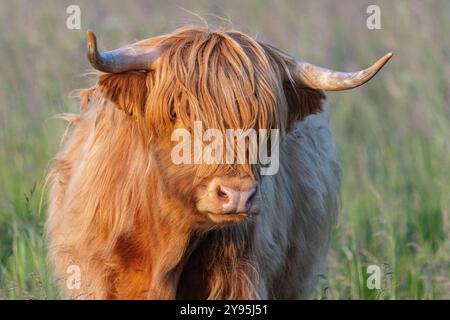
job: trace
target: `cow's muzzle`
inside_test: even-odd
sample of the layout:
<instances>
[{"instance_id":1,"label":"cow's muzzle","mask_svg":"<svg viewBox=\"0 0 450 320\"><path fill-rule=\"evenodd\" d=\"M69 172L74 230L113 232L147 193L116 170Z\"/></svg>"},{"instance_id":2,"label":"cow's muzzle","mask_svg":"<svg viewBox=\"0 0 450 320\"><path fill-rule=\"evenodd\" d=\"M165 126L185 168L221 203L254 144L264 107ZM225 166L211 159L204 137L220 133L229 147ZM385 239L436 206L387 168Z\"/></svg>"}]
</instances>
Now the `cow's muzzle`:
<instances>
[{"instance_id":1,"label":"cow's muzzle","mask_svg":"<svg viewBox=\"0 0 450 320\"><path fill-rule=\"evenodd\" d=\"M216 222L238 222L244 220L258 212L259 206L258 186L254 180L248 177L243 178L239 177L214 177L208 184L205 190L198 197L197 207L200 212L207 214L210 219Z\"/></svg>"}]
</instances>

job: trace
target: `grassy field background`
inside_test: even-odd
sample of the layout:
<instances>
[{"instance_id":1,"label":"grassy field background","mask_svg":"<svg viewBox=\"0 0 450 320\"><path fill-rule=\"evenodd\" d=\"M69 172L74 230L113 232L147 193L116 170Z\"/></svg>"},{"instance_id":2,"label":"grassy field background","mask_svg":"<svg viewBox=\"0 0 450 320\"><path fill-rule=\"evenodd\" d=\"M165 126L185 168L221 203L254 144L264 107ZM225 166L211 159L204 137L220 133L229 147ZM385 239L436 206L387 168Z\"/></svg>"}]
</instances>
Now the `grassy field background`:
<instances>
[{"instance_id":1,"label":"grassy field background","mask_svg":"<svg viewBox=\"0 0 450 320\"><path fill-rule=\"evenodd\" d=\"M450 1L283 1L279 0L229 1L12 1L0 0L0 299L58 298L57 290L46 260L46 242L43 236L46 202L45 195L41 212L39 207L45 173L63 134L66 124L53 115L78 111L77 101L68 95L72 90L87 86L92 80L81 75L89 70L85 50L85 31L92 28L99 35L101 49L110 49L140 39L158 35L187 24L202 23L195 13L209 21L211 26L233 27L287 50L312 63L350 71L367 66L388 51L394 51L394 58L368 85L351 91L329 94L331 124L335 133L343 168L342 211L333 236L327 271L320 283L314 298L339 299L450 299ZM77 3L81 9L82 30L67 30L66 25L66 7ZM381 30L366 29L366 8L371 3L381 7ZM366 285L368 264L382 268L381 290L369 290Z\"/></svg>"}]
</instances>

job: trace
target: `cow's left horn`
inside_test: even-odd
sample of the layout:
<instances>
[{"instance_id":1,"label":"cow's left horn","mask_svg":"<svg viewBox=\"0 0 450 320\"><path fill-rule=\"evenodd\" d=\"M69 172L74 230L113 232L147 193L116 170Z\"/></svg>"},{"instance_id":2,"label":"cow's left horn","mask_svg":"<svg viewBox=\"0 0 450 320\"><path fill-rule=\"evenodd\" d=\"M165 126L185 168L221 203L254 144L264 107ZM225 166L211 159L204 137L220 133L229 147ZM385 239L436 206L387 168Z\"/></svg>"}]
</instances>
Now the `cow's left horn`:
<instances>
[{"instance_id":1,"label":"cow's left horn","mask_svg":"<svg viewBox=\"0 0 450 320\"><path fill-rule=\"evenodd\" d=\"M291 71L291 75L308 87L315 89L321 89L327 91L334 91L351 89L359 86L367 82L376 74L393 55L392 53L388 53L380 59L374 64L368 68L360 71L347 73L348 72L339 72L320 67L303 61L297 61L295 68L296 69Z\"/></svg>"},{"instance_id":2,"label":"cow's left horn","mask_svg":"<svg viewBox=\"0 0 450 320\"><path fill-rule=\"evenodd\" d=\"M133 45L106 52L99 52L97 48L97 43L96 38L93 32L89 31L87 33L87 51L89 61L94 68L100 71L108 73L119 73L134 70L150 70L154 61L157 59L160 54L159 50L157 48L146 46L139 46Z\"/></svg>"}]
</instances>

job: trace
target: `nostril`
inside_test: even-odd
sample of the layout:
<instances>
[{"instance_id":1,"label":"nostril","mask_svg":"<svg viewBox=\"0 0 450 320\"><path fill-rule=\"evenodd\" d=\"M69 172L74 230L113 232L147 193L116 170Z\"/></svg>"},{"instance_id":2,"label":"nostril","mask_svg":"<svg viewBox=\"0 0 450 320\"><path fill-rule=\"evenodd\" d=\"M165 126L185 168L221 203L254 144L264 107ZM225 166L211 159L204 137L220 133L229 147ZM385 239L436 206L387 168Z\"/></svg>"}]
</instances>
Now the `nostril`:
<instances>
[{"instance_id":1,"label":"nostril","mask_svg":"<svg viewBox=\"0 0 450 320\"><path fill-rule=\"evenodd\" d=\"M228 200L229 197L227 193L223 190L221 186L219 186L219 188L217 190L217 194L219 198L224 200Z\"/></svg>"},{"instance_id":2,"label":"nostril","mask_svg":"<svg viewBox=\"0 0 450 320\"><path fill-rule=\"evenodd\" d=\"M252 203L255 198L257 193L256 192L256 188L255 188L250 195L247 201L247 203Z\"/></svg>"},{"instance_id":3,"label":"nostril","mask_svg":"<svg viewBox=\"0 0 450 320\"><path fill-rule=\"evenodd\" d=\"M254 201L256 197L257 191L256 193L257 189L256 188L252 188L248 193L248 197L246 202L246 206L249 207L251 206Z\"/></svg>"}]
</instances>

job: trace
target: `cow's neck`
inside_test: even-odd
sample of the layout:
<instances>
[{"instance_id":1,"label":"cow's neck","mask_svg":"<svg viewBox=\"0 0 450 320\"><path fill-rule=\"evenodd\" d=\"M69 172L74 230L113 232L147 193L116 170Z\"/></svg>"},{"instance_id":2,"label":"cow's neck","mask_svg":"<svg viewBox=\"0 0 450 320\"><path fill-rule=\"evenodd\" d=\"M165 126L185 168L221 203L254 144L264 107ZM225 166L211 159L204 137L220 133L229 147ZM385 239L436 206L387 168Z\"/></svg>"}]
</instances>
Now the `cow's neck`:
<instances>
[{"instance_id":1,"label":"cow's neck","mask_svg":"<svg viewBox=\"0 0 450 320\"><path fill-rule=\"evenodd\" d=\"M153 245L150 259L152 266L150 289L150 298L157 299L189 298L193 299L198 298L247 299L256 297L256 274L257 270L250 239L253 235L253 223L248 223L215 230L198 232L188 219L189 213L185 213L186 207L178 204L172 199L165 199L162 194L154 210L158 210L157 214L152 214L151 228Z\"/></svg>"},{"instance_id":2,"label":"cow's neck","mask_svg":"<svg viewBox=\"0 0 450 320\"><path fill-rule=\"evenodd\" d=\"M247 224L247 225L235 226L207 232L201 236L196 236L194 241L195 247L190 255L184 265L183 271L179 279L177 294L177 298L186 299L251 299L257 297L257 266L253 254L252 241L248 238L253 236L253 224Z\"/></svg>"},{"instance_id":3,"label":"cow's neck","mask_svg":"<svg viewBox=\"0 0 450 320\"><path fill-rule=\"evenodd\" d=\"M152 211L149 226L151 231L149 235L152 242L150 253L151 272L150 289L149 293L151 299L173 299L176 295L176 289L183 266L186 254L189 254L189 245L191 237L191 228L185 218L182 209L175 205L173 201L166 199L159 194L161 198L154 202L155 206Z\"/></svg>"}]
</instances>

